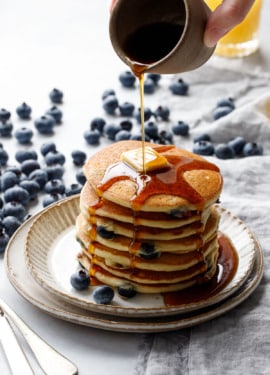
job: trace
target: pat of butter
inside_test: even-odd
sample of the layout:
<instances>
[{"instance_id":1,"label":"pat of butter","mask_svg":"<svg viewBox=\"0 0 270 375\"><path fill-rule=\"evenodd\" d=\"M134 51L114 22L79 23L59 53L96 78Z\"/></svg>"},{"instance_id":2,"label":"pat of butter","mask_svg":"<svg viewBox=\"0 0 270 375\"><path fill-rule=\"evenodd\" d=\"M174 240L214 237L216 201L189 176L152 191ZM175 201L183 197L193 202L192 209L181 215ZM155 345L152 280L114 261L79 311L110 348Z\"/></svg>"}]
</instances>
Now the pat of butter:
<instances>
[{"instance_id":1,"label":"pat of butter","mask_svg":"<svg viewBox=\"0 0 270 375\"><path fill-rule=\"evenodd\" d=\"M158 153L152 148L148 146L144 148L144 160L143 157L143 148L126 151L121 154L121 160L137 171L140 172L147 172L155 170L165 168L168 164L167 159L163 156Z\"/></svg>"}]
</instances>

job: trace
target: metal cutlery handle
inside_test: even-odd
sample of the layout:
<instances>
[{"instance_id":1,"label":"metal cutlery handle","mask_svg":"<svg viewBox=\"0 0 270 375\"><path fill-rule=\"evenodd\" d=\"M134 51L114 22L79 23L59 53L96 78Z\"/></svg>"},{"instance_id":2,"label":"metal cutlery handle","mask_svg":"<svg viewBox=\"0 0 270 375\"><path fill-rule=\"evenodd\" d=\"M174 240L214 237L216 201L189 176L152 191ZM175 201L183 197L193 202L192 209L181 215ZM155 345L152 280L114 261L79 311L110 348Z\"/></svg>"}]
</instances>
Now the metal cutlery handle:
<instances>
[{"instance_id":1,"label":"metal cutlery handle","mask_svg":"<svg viewBox=\"0 0 270 375\"><path fill-rule=\"evenodd\" d=\"M48 375L74 375L78 374L78 369L74 364L48 344L29 328L25 322L3 301L0 298L0 305L5 312L7 316L16 326L20 331L29 345L33 352L40 366L44 371Z\"/></svg>"},{"instance_id":2,"label":"metal cutlery handle","mask_svg":"<svg viewBox=\"0 0 270 375\"><path fill-rule=\"evenodd\" d=\"M10 324L3 311L0 308L0 339L8 361L12 374L17 375L25 374L26 375L35 375L20 345Z\"/></svg>"}]
</instances>

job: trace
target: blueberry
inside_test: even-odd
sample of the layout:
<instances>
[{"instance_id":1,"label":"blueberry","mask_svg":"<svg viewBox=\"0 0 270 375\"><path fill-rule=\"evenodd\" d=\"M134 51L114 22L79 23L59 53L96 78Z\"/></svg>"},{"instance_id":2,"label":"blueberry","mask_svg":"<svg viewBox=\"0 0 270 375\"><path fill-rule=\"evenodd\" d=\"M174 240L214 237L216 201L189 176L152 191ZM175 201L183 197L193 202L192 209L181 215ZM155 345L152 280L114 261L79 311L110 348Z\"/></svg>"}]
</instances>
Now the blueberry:
<instances>
[{"instance_id":1,"label":"blueberry","mask_svg":"<svg viewBox=\"0 0 270 375\"><path fill-rule=\"evenodd\" d=\"M44 115L34 121L34 124L39 133L45 135L52 134L55 124L55 120L52 116L46 115Z\"/></svg>"},{"instance_id":2,"label":"blueberry","mask_svg":"<svg viewBox=\"0 0 270 375\"><path fill-rule=\"evenodd\" d=\"M98 145L100 141L100 136L101 136L100 132L96 129L94 130L86 130L84 133L84 138L87 143L87 144L92 145Z\"/></svg>"},{"instance_id":3,"label":"blueberry","mask_svg":"<svg viewBox=\"0 0 270 375\"><path fill-rule=\"evenodd\" d=\"M111 140L115 140L115 137L118 132L122 129L120 125L118 124L106 124L104 128L104 132L105 136Z\"/></svg>"},{"instance_id":4,"label":"blueberry","mask_svg":"<svg viewBox=\"0 0 270 375\"><path fill-rule=\"evenodd\" d=\"M170 113L170 109L166 106L160 106L162 105L158 106L156 110L153 113L156 118L159 118L164 121L168 121L169 119Z\"/></svg>"},{"instance_id":5,"label":"blueberry","mask_svg":"<svg viewBox=\"0 0 270 375\"><path fill-rule=\"evenodd\" d=\"M62 178L64 173L64 169L62 165L58 164L52 164L54 165L47 166L44 168L42 169L45 171L48 180L56 179L60 179Z\"/></svg>"},{"instance_id":6,"label":"blueberry","mask_svg":"<svg viewBox=\"0 0 270 375\"><path fill-rule=\"evenodd\" d=\"M151 117L153 113L152 112L150 108L146 107L144 107L144 112L143 117L144 115L144 120L145 122L149 120ZM138 108L135 114L135 119L136 117L137 122L141 124L141 110L142 109Z\"/></svg>"},{"instance_id":7,"label":"blueberry","mask_svg":"<svg viewBox=\"0 0 270 375\"><path fill-rule=\"evenodd\" d=\"M194 153L199 155L210 156L214 154L214 148L213 144L209 141L197 141L199 142L195 142L193 146L193 151Z\"/></svg>"},{"instance_id":8,"label":"blueberry","mask_svg":"<svg viewBox=\"0 0 270 375\"><path fill-rule=\"evenodd\" d=\"M235 157L235 154L233 149L227 144L221 143L222 144L218 144L215 148L215 154L217 158L222 159L231 159Z\"/></svg>"},{"instance_id":9,"label":"blueberry","mask_svg":"<svg viewBox=\"0 0 270 375\"><path fill-rule=\"evenodd\" d=\"M102 95L102 100L106 99L108 96L115 96L116 94L116 92L112 89L108 89L104 91Z\"/></svg>"},{"instance_id":10,"label":"blueberry","mask_svg":"<svg viewBox=\"0 0 270 375\"><path fill-rule=\"evenodd\" d=\"M1 210L4 204L2 197L0 197L0 208Z\"/></svg>"},{"instance_id":11,"label":"blueberry","mask_svg":"<svg viewBox=\"0 0 270 375\"><path fill-rule=\"evenodd\" d=\"M5 170L5 172L11 172L15 173L19 180L20 176L21 178L22 172L20 166L14 165L16 166L12 165L14 166L8 166Z\"/></svg>"},{"instance_id":12,"label":"blueberry","mask_svg":"<svg viewBox=\"0 0 270 375\"><path fill-rule=\"evenodd\" d=\"M118 99L113 95L108 95L103 101L102 106L104 110L107 114L111 115L115 114L115 112L118 107Z\"/></svg>"},{"instance_id":13,"label":"blueberry","mask_svg":"<svg viewBox=\"0 0 270 375\"><path fill-rule=\"evenodd\" d=\"M0 231L0 254L3 254L5 251L10 238L6 232L5 232L4 228L1 228Z\"/></svg>"},{"instance_id":14,"label":"blueberry","mask_svg":"<svg viewBox=\"0 0 270 375\"><path fill-rule=\"evenodd\" d=\"M153 121L149 121L145 123L145 134L150 137L149 138L154 140L158 138L159 134L159 132L158 125Z\"/></svg>"},{"instance_id":15,"label":"blueberry","mask_svg":"<svg viewBox=\"0 0 270 375\"><path fill-rule=\"evenodd\" d=\"M247 142L243 148L243 154L245 157L250 156L254 156L263 155L263 147L255 142Z\"/></svg>"},{"instance_id":16,"label":"blueberry","mask_svg":"<svg viewBox=\"0 0 270 375\"><path fill-rule=\"evenodd\" d=\"M14 132L15 137L20 144L27 144L31 143L31 140L33 136L33 132L32 129L24 127L22 127L18 129Z\"/></svg>"},{"instance_id":17,"label":"blueberry","mask_svg":"<svg viewBox=\"0 0 270 375\"><path fill-rule=\"evenodd\" d=\"M20 118L25 120L30 119L31 114L32 110L30 106L24 102L21 105L16 108L16 112L17 114Z\"/></svg>"},{"instance_id":18,"label":"blueberry","mask_svg":"<svg viewBox=\"0 0 270 375\"><path fill-rule=\"evenodd\" d=\"M178 95L182 96L187 95L189 89L189 85L184 80L180 78L173 82L169 87L169 88L174 95Z\"/></svg>"},{"instance_id":19,"label":"blueberry","mask_svg":"<svg viewBox=\"0 0 270 375\"><path fill-rule=\"evenodd\" d=\"M133 126L132 122L129 120L124 120L120 122L120 125L121 129L129 131L131 131Z\"/></svg>"},{"instance_id":20,"label":"blueberry","mask_svg":"<svg viewBox=\"0 0 270 375\"><path fill-rule=\"evenodd\" d=\"M104 285L102 286L100 286L96 287L93 293L93 298L96 303L101 304L110 304L112 301L114 297L114 290L110 286Z\"/></svg>"},{"instance_id":21,"label":"blueberry","mask_svg":"<svg viewBox=\"0 0 270 375\"><path fill-rule=\"evenodd\" d=\"M216 120L217 120L227 115L233 111L233 108L229 106L221 106L223 107L219 107L215 108L212 115L213 115L213 119Z\"/></svg>"},{"instance_id":22,"label":"blueberry","mask_svg":"<svg viewBox=\"0 0 270 375\"><path fill-rule=\"evenodd\" d=\"M121 297L126 298L133 298L137 293L133 285L129 283L125 283L117 288L118 293Z\"/></svg>"},{"instance_id":23,"label":"blueberry","mask_svg":"<svg viewBox=\"0 0 270 375\"><path fill-rule=\"evenodd\" d=\"M40 165L38 161L33 159L26 159L28 160L24 160L21 164L21 168L22 172L23 173L27 176L33 171L36 169L40 169Z\"/></svg>"},{"instance_id":24,"label":"blueberry","mask_svg":"<svg viewBox=\"0 0 270 375\"><path fill-rule=\"evenodd\" d=\"M64 194L65 192L65 186L62 180L58 179L54 179L47 182L44 187L44 191L49 194L54 193Z\"/></svg>"},{"instance_id":25,"label":"blueberry","mask_svg":"<svg viewBox=\"0 0 270 375\"><path fill-rule=\"evenodd\" d=\"M228 97L230 98L221 99L217 102L216 107L232 107L230 108L235 109L235 104L233 98L232 98Z\"/></svg>"},{"instance_id":26,"label":"blueberry","mask_svg":"<svg viewBox=\"0 0 270 375\"><path fill-rule=\"evenodd\" d=\"M80 150L73 150L71 153L72 160L74 164L74 165L79 166L83 166L86 160L87 156L85 152Z\"/></svg>"},{"instance_id":27,"label":"blueberry","mask_svg":"<svg viewBox=\"0 0 270 375\"><path fill-rule=\"evenodd\" d=\"M103 134L103 130L106 123L106 121L101 117L95 117L97 118L93 118L90 123L90 130L98 130L100 134Z\"/></svg>"},{"instance_id":28,"label":"blueberry","mask_svg":"<svg viewBox=\"0 0 270 375\"><path fill-rule=\"evenodd\" d=\"M119 74L119 80L123 87L130 88L134 87L136 80L136 78L134 74L130 71L125 71Z\"/></svg>"},{"instance_id":29,"label":"blueberry","mask_svg":"<svg viewBox=\"0 0 270 375\"><path fill-rule=\"evenodd\" d=\"M155 248L154 244L150 243L142 243L140 249L139 248L139 253L140 257L144 258L145 259L154 259L160 256L160 253L155 250Z\"/></svg>"},{"instance_id":30,"label":"blueberry","mask_svg":"<svg viewBox=\"0 0 270 375\"><path fill-rule=\"evenodd\" d=\"M70 278L70 282L73 288L77 290L83 290L87 289L90 285L90 277L88 272L84 269L79 269L79 270L73 273Z\"/></svg>"},{"instance_id":31,"label":"blueberry","mask_svg":"<svg viewBox=\"0 0 270 375\"><path fill-rule=\"evenodd\" d=\"M50 194L46 194L43 199L42 203L43 207L46 207L54 203L55 203L64 198L64 196L58 193L52 193Z\"/></svg>"},{"instance_id":32,"label":"blueberry","mask_svg":"<svg viewBox=\"0 0 270 375\"><path fill-rule=\"evenodd\" d=\"M41 189L40 190L40 186L37 181L26 179L19 183L19 186L23 188L28 191L30 199L31 200L33 200L37 198L37 196Z\"/></svg>"},{"instance_id":33,"label":"blueberry","mask_svg":"<svg viewBox=\"0 0 270 375\"><path fill-rule=\"evenodd\" d=\"M76 174L76 179L79 184L84 185L86 181L86 178L84 173L83 170L79 170Z\"/></svg>"},{"instance_id":34,"label":"blueberry","mask_svg":"<svg viewBox=\"0 0 270 375\"><path fill-rule=\"evenodd\" d=\"M48 115L54 118L55 122L58 124L60 124L62 120L63 113L57 106L53 106L46 111L46 115Z\"/></svg>"},{"instance_id":35,"label":"blueberry","mask_svg":"<svg viewBox=\"0 0 270 375\"><path fill-rule=\"evenodd\" d=\"M240 136L236 137L228 142L229 147L231 147L234 151L234 153L238 155L241 154L246 143L245 139L243 137Z\"/></svg>"},{"instance_id":36,"label":"blueberry","mask_svg":"<svg viewBox=\"0 0 270 375\"><path fill-rule=\"evenodd\" d=\"M119 104L119 108L120 114L121 116L130 117L133 115L135 108L134 104L131 103L126 101L125 103Z\"/></svg>"},{"instance_id":37,"label":"blueberry","mask_svg":"<svg viewBox=\"0 0 270 375\"><path fill-rule=\"evenodd\" d=\"M26 160L37 160L38 158L37 152L34 150L18 150L17 152L16 150L15 156L16 162L17 160L20 164L21 163Z\"/></svg>"},{"instance_id":38,"label":"blueberry","mask_svg":"<svg viewBox=\"0 0 270 375\"><path fill-rule=\"evenodd\" d=\"M5 171L3 175L1 177L1 181L0 179L1 185L1 191L4 191L11 187L15 186L19 182L19 178L14 172L10 171Z\"/></svg>"},{"instance_id":39,"label":"blueberry","mask_svg":"<svg viewBox=\"0 0 270 375\"><path fill-rule=\"evenodd\" d=\"M5 122L9 120L11 115L11 113L7 110L3 108L1 109L0 110L0 120L1 122Z\"/></svg>"},{"instance_id":40,"label":"blueberry","mask_svg":"<svg viewBox=\"0 0 270 375\"><path fill-rule=\"evenodd\" d=\"M157 85L161 78L161 75L160 74L152 73L148 73L146 77L148 78L146 79L151 79L155 84L156 85Z\"/></svg>"},{"instance_id":41,"label":"blueberry","mask_svg":"<svg viewBox=\"0 0 270 375\"><path fill-rule=\"evenodd\" d=\"M7 162L9 158L9 156L7 152L7 151L0 147L0 166L3 167L7 165Z\"/></svg>"},{"instance_id":42,"label":"blueberry","mask_svg":"<svg viewBox=\"0 0 270 375\"><path fill-rule=\"evenodd\" d=\"M3 137L10 137L12 133L13 128L13 124L10 122L0 122L0 136Z\"/></svg>"},{"instance_id":43,"label":"blueberry","mask_svg":"<svg viewBox=\"0 0 270 375\"><path fill-rule=\"evenodd\" d=\"M131 132L127 130L121 130L116 134L115 139L116 143L118 141L129 140L131 137Z\"/></svg>"},{"instance_id":44,"label":"blueberry","mask_svg":"<svg viewBox=\"0 0 270 375\"><path fill-rule=\"evenodd\" d=\"M61 104L63 100L63 92L60 90L56 88L55 88L49 93L49 97L52 102L57 104Z\"/></svg>"},{"instance_id":45,"label":"blueberry","mask_svg":"<svg viewBox=\"0 0 270 375\"><path fill-rule=\"evenodd\" d=\"M62 153L58 151L50 151L45 155L44 160L47 166L53 165L55 164L64 165L66 160L65 155Z\"/></svg>"},{"instance_id":46,"label":"blueberry","mask_svg":"<svg viewBox=\"0 0 270 375\"><path fill-rule=\"evenodd\" d=\"M13 216L17 218L21 222L26 215L26 211L25 207L21 203L14 201L9 201L11 202L7 202L3 207L3 216L5 217L9 216Z\"/></svg>"},{"instance_id":47,"label":"blueberry","mask_svg":"<svg viewBox=\"0 0 270 375\"><path fill-rule=\"evenodd\" d=\"M41 191L43 189L45 185L48 180L48 175L46 171L42 169L34 169L28 176L28 180L30 180L36 182L39 186Z\"/></svg>"},{"instance_id":48,"label":"blueberry","mask_svg":"<svg viewBox=\"0 0 270 375\"><path fill-rule=\"evenodd\" d=\"M171 131L163 129L165 130L160 131L159 134L159 143L162 144L172 144L173 142L173 135Z\"/></svg>"},{"instance_id":49,"label":"blueberry","mask_svg":"<svg viewBox=\"0 0 270 375\"><path fill-rule=\"evenodd\" d=\"M77 183L74 183L72 184L68 187L66 188L65 193L67 197L77 194L81 193L82 185Z\"/></svg>"},{"instance_id":50,"label":"blueberry","mask_svg":"<svg viewBox=\"0 0 270 375\"><path fill-rule=\"evenodd\" d=\"M29 202L30 198L29 194L27 190L17 185L12 187L11 187L6 190L3 195L4 196L4 200L7 204L7 202L15 201L20 203L24 205L25 206Z\"/></svg>"},{"instance_id":51,"label":"blueberry","mask_svg":"<svg viewBox=\"0 0 270 375\"><path fill-rule=\"evenodd\" d=\"M156 85L152 79L147 78L146 80L145 78L144 85L144 93L147 94L153 94L155 90L156 86Z\"/></svg>"},{"instance_id":52,"label":"blueberry","mask_svg":"<svg viewBox=\"0 0 270 375\"><path fill-rule=\"evenodd\" d=\"M40 151L43 156L44 156L48 155L46 154L52 151L53 152L55 152L57 150L56 146L54 142L49 142L42 144L40 148Z\"/></svg>"},{"instance_id":53,"label":"blueberry","mask_svg":"<svg viewBox=\"0 0 270 375\"><path fill-rule=\"evenodd\" d=\"M177 135L186 136L189 134L189 130L190 128L188 124L183 121L178 121L178 122L172 125L172 130L173 134Z\"/></svg>"},{"instance_id":54,"label":"blueberry","mask_svg":"<svg viewBox=\"0 0 270 375\"><path fill-rule=\"evenodd\" d=\"M96 229L98 235L103 238L108 239L113 239L115 236L114 232L107 229L106 228L105 226L99 225L98 225Z\"/></svg>"},{"instance_id":55,"label":"blueberry","mask_svg":"<svg viewBox=\"0 0 270 375\"><path fill-rule=\"evenodd\" d=\"M2 219L2 224L5 230L6 233L10 238L16 230L20 227L21 223L21 221L17 218L14 216L7 216Z\"/></svg>"},{"instance_id":56,"label":"blueberry","mask_svg":"<svg viewBox=\"0 0 270 375\"><path fill-rule=\"evenodd\" d=\"M205 133L201 133L203 134L200 134L194 137L193 140L194 143L201 141L207 141L211 142L211 138L209 134Z\"/></svg>"}]
</instances>

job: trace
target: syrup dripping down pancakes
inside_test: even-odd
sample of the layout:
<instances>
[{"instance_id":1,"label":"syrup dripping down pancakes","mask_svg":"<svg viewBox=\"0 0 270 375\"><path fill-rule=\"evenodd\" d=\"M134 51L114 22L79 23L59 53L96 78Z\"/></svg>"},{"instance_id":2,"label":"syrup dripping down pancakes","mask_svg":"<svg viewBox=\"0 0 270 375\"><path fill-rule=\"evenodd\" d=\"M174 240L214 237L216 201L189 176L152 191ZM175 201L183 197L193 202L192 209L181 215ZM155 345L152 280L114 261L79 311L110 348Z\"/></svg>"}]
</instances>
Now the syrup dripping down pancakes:
<instances>
[{"instance_id":1,"label":"syrup dripping down pancakes","mask_svg":"<svg viewBox=\"0 0 270 375\"><path fill-rule=\"evenodd\" d=\"M115 287L129 285L139 293L160 293L182 290L194 285L206 282L212 278L216 271L219 252L218 235L219 215L215 209L214 203L218 200L222 189L222 179L218 167L199 156L171 145L167 146L146 143L145 146L154 152L156 156L146 165L146 172L142 173L137 162L131 159L140 153L141 141L122 141L109 146L98 152L87 161L84 167L84 172L87 180L82 190L80 198L80 212L76 224L76 231L82 250L78 256L78 260L89 272L91 277L101 283ZM128 156L133 149L133 155Z\"/></svg>"}]
</instances>

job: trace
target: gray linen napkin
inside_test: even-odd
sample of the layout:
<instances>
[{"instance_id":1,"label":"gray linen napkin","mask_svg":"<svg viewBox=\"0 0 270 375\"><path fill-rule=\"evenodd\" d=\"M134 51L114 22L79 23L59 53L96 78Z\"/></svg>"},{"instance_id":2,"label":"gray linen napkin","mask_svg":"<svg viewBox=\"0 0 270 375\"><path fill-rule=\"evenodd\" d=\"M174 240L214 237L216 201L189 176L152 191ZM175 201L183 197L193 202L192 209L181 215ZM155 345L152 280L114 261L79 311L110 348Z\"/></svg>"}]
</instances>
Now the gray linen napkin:
<instances>
[{"instance_id":1,"label":"gray linen napkin","mask_svg":"<svg viewBox=\"0 0 270 375\"><path fill-rule=\"evenodd\" d=\"M235 375L250 374L262 375L270 373L270 282L270 233L269 229L270 203L269 193L270 187L270 79L267 73L243 72L206 65L198 70L181 75L190 85L189 95L185 97L169 96L163 86L160 90L159 104L170 106L172 120L183 120L189 122L191 129L189 138L174 137L174 144L192 150L192 137L203 132L208 132L215 144L226 142L238 135L243 136L248 141L260 143L264 149L264 155L226 160L221 160L214 157L209 158L220 167L224 178L224 187L221 199L221 205L240 217L255 234L261 244L265 259L265 269L263 278L259 286L248 299L228 313L211 321L189 329L166 333L142 335L136 367L134 375L202 375L231 374ZM235 98L236 109L228 115L216 121L212 121L212 112L218 99L229 97Z\"/></svg>"}]
</instances>

